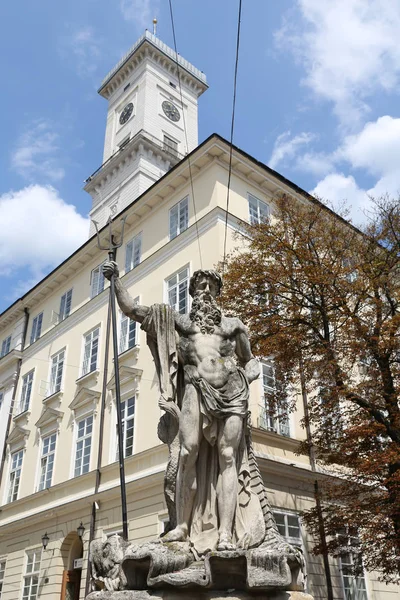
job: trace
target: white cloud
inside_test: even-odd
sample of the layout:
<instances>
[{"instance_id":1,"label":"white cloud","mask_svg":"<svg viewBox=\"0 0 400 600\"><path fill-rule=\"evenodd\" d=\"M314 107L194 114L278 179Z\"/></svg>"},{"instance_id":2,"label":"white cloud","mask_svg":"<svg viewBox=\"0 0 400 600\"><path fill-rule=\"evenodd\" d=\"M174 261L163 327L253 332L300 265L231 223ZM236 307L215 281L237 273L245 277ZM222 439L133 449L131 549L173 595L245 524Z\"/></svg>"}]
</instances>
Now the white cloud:
<instances>
[{"instance_id":1,"label":"white cloud","mask_svg":"<svg viewBox=\"0 0 400 600\"><path fill-rule=\"evenodd\" d=\"M331 156L332 171L313 189L312 193L330 200L335 203L347 198L349 202L354 220L359 213L359 219L363 217L359 210L368 210L370 203L369 196L378 197L385 194L395 197L399 195L400 189L400 162L398 158L400 154L400 118L396 118L386 115L366 124L358 134L346 136L340 146ZM362 169L375 179L375 183L367 190L360 188L353 176L346 176L340 172L335 172L335 168L344 164L354 171Z\"/></svg>"},{"instance_id":2,"label":"white cloud","mask_svg":"<svg viewBox=\"0 0 400 600\"><path fill-rule=\"evenodd\" d=\"M17 142L16 147L11 156L11 163L14 170L27 179L31 179L38 176L43 176L50 180L55 181L62 179L65 174L64 169L59 166L57 156L59 149L58 141L59 137L58 133L53 129L52 124L48 121L42 119L34 122L27 130L22 133Z\"/></svg>"},{"instance_id":3,"label":"white cloud","mask_svg":"<svg viewBox=\"0 0 400 600\"><path fill-rule=\"evenodd\" d=\"M291 159L296 155L301 147L308 144L314 140L316 136L308 132L303 132L291 138L291 131L286 131L278 136L275 142L271 156L267 164L274 170L278 165L280 163L286 159Z\"/></svg>"},{"instance_id":4,"label":"white cloud","mask_svg":"<svg viewBox=\"0 0 400 600\"><path fill-rule=\"evenodd\" d=\"M17 277L17 282L13 294L23 293L43 277L45 271L56 266L73 252L88 238L89 220L81 216L73 205L68 204L59 197L57 190L50 186L31 185L16 192L12 191L0 196L0 221L2 225L2 234L0 238L0 274L5 277ZM27 269L28 276L25 280L18 280L19 269Z\"/></svg>"},{"instance_id":5,"label":"white cloud","mask_svg":"<svg viewBox=\"0 0 400 600\"><path fill-rule=\"evenodd\" d=\"M359 188L353 176L346 176L342 173L333 173L328 175L322 180L317 185L310 193L315 196L326 201L336 209L342 208L344 202L349 211L349 216L355 224L359 224L365 221L367 212L370 205L370 200L366 191Z\"/></svg>"},{"instance_id":6,"label":"white cloud","mask_svg":"<svg viewBox=\"0 0 400 600\"><path fill-rule=\"evenodd\" d=\"M72 52L77 73L80 77L85 78L91 75L97 70L99 59L101 53L99 40L92 26L87 26L74 31L62 39L60 50L63 57L69 60Z\"/></svg>"},{"instance_id":7,"label":"white cloud","mask_svg":"<svg viewBox=\"0 0 400 600\"><path fill-rule=\"evenodd\" d=\"M152 21L158 11L159 5L159 0L121 0L120 7L122 14L125 20L135 22L138 28L146 28L150 30L152 25Z\"/></svg>"},{"instance_id":8,"label":"white cloud","mask_svg":"<svg viewBox=\"0 0 400 600\"><path fill-rule=\"evenodd\" d=\"M289 48L293 53L296 59L305 69L306 74L303 82L319 97L333 102L335 112L342 124L351 127L358 124L362 116L368 112L368 98L377 91L395 91L399 83L400 69L400 45L398 41L400 26L400 3L391 0L313 0L296 0L301 17L301 23L296 19L294 11L289 13L282 27L276 34L276 40L279 46Z\"/></svg>"}]
</instances>

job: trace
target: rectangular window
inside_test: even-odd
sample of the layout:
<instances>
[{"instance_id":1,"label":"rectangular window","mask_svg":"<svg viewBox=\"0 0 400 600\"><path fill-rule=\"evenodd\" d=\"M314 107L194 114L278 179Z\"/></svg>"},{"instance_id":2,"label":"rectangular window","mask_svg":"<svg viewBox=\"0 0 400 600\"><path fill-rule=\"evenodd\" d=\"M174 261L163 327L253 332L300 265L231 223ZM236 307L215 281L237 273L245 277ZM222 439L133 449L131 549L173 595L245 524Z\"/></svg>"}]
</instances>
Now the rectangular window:
<instances>
[{"instance_id":1,"label":"rectangular window","mask_svg":"<svg viewBox=\"0 0 400 600\"><path fill-rule=\"evenodd\" d=\"M1 560L0 563L0 600L1 600L2 597L3 587L4 578L5 574L6 562L5 560Z\"/></svg>"},{"instance_id":2,"label":"rectangular window","mask_svg":"<svg viewBox=\"0 0 400 600\"><path fill-rule=\"evenodd\" d=\"M40 568L41 550L37 549L36 550L28 551L27 556L26 571L25 571L23 591L22 600L36 600L38 596L38 591Z\"/></svg>"},{"instance_id":3,"label":"rectangular window","mask_svg":"<svg viewBox=\"0 0 400 600\"><path fill-rule=\"evenodd\" d=\"M274 406L273 398L275 393L276 386L275 375L275 368L272 361L265 361L261 363L261 372L264 400L264 404L261 408L260 425L263 428L280 434L285 436L290 437L290 430L288 417L285 413L285 406Z\"/></svg>"},{"instance_id":4,"label":"rectangular window","mask_svg":"<svg viewBox=\"0 0 400 600\"><path fill-rule=\"evenodd\" d=\"M23 457L23 450L21 450L12 454L11 453L10 462L9 485L7 498L7 502L12 502L17 500L21 476L22 465Z\"/></svg>"},{"instance_id":5,"label":"rectangular window","mask_svg":"<svg viewBox=\"0 0 400 600\"><path fill-rule=\"evenodd\" d=\"M137 323L133 320L128 317L123 313L121 313L120 328L119 353L121 353L137 345Z\"/></svg>"},{"instance_id":6,"label":"rectangular window","mask_svg":"<svg viewBox=\"0 0 400 600\"><path fill-rule=\"evenodd\" d=\"M250 194L248 194L249 210L249 217L251 225L258 224L267 220L269 216L269 205L265 202Z\"/></svg>"},{"instance_id":7,"label":"rectangular window","mask_svg":"<svg viewBox=\"0 0 400 600\"><path fill-rule=\"evenodd\" d=\"M126 247L125 268L125 272L128 272L140 264L141 260L142 238L142 233L140 232L131 240L127 243Z\"/></svg>"},{"instance_id":8,"label":"rectangular window","mask_svg":"<svg viewBox=\"0 0 400 600\"><path fill-rule=\"evenodd\" d=\"M134 397L122 402L121 403L122 420L123 436L124 457L132 456L133 452L134 430L135 406L135 397Z\"/></svg>"},{"instance_id":9,"label":"rectangular window","mask_svg":"<svg viewBox=\"0 0 400 600\"><path fill-rule=\"evenodd\" d=\"M28 410L29 408L32 389L34 370L31 371L22 377L22 388L20 401L19 412L18 414L22 413Z\"/></svg>"},{"instance_id":10,"label":"rectangular window","mask_svg":"<svg viewBox=\"0 0 400 600\"><path fill-rule=\"evenodd\" d=\"M0 356L0 358L4 356L10 352L11 344L11 335L2 341Z\"/></svg>"},{"instance_id":11,"label":"rectangular window","mask_svg":"<svg viewBox=\"0 0 400 600\"><path fill-rule=\"evenodd\" d=\"M91 277L90 281L91 289L91 298L93 298L99 294L104 290L105 280L102 268L103 267L103 263L91 271Z\"/></svg>"},{"instance_id":12,"label":"rectangular window","mask_svg":"<svg viewBox=\"0 0 400 600\"><path fill-rule=\"evenodd\" d=\"M99 334L100 328L98 327L84 337L84 355L82 371L82 376L97 369Z\"/></svg>"},{"instance_id":13,"label":"rectangular window","mask_svg":"<svg viewBox=\"0 0 400 600\"><path fill-rule=\"evenodd\" d=\"M300 523L298 515L291 513L275 512L274 510L273 515L275 520L280 534L290 543L296 546L302 546L302 541L301 534Z\"/></svg>"},{"instance_id":14,"label":"rectangular window","mask_svg":"<svg viewBox=\"0 0 400 600\"><path fill-rule=\"evenodd\" d=\"M93 416L92 415L83 419L77 423L77 430L76 451L75 458L74 477L89 472L90 462L91 447L93 423Z\"/></svg>"},{"instance_id":15,"label":"rectangular window","mask_svg":"<svg viewBox=\"0 0 400 600\"><path fill-rule=\"evenodd\" d=\"M167 290L168 304L175 310L181 314L187 314L189 310L189 268L186 267L172 276L167 281Z\"/></svg>"},{"instance_id":16,"label":"rectangular window","mask_svg":"<svg viewBox=\"0 0 400 600\"><path fill-rule=\"evenodd\" d=\"M350 552L341 555L340 562L344 595L346 600L368 600L365 578L363 574L356 576L354 574L354 569L356 566L357 558Z\"/></svg>"},{"instance_id":17,"label":"rectangular window","mask_svg":"<svg viewBox=\"0 0 400 600\"><path fill-rule=\"evenodd\" d=\"M57 434L55 433L42 439L42 450L40 468L40 477L38 489L39 491L50 487L52 483L52 479L54 464L56 441Z\"/></svg>"},{"instance_id":18,"label":"rectangular window","mask_svg":"<svg viewBox=\"0 0 400 600\"><path fill-rule=\"evenodd\" d=\"M59 318L59 322L63 321L63 320L69 316L71 308L72 294L72 289L71 289L66 292L66 293L62 295L60 303Z\"/></svg>"},{"instance_id":19,"label":"rectangular window","mask_svg":"<svg viewBox=\"0 0 400 600\"><path fill-rule=\"evenodd\" d=\"M188 197L186 197L171 208L169 212L169 233L170 241L176 237L188 228Z\"/></svg>"},{"instance_id":20,"label":"rectangular window","mask_svg":"<svg viewBox=\"0 0 400 600\"><path fill-rule=\"evenodd\" d=\"M163 140L163 144L164 150L168 151L175 155L177 155L178 151L178 143L172 138L164 134Z\"/></svg>"},{"instance_id":21,"label":"rectangular window","mask_svg":"<svg viewBox=\"0 0 400 600\"><path fill-rule=\"evenodd\" d=\"M3 403L4 397L4 393L0 391L0 410L1 410Z\"/></svg>"},{"instance_id":22,"label":"rectangular window","mask_svg":"<svg viewBox=\"0 0 400 600\"><path fill-rule=\"evenodd\" d=\"M42 326L43 316L43 312L42 312L36 316L33 320L30 342L31 344L35 342L36 340L40 338Z\"/></svg>"},{"instance_id":23,"label":"rectangular window","mask_svg":"<svg viewBox=\"0 0 400 600\"><path fill-rule=\"evenodd\" d=\"M51 395L56 393L60 391L62 382L63 369L65 358L65 348L52 357L51 362L50 387L49 394Z\"/></svg>"},{"instance_id":24,"label":"rectangular window","mask_svg":"<svg viewBox=\"0 0 400 600\"><path fill-rule=\"evenodd\" d=\"M363 572L362 556L359 550L360 544L356 529L345 527L337 534L341 544L340 561L340 569L342 577L342 583L345 600L368 600L365 580Z\"/></svg>"}]
</instances>

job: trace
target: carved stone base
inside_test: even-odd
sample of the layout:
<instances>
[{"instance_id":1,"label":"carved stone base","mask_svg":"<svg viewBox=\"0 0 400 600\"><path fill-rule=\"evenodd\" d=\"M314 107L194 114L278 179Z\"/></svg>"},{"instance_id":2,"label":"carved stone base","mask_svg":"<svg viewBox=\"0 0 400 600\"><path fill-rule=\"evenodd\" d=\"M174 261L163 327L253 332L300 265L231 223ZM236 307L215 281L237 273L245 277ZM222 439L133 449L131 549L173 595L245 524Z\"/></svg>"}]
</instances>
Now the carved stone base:
<instances>
[{"instance_id":1,"label":"carved stone base","mask_svg":"<svg viewBox=\"0 0 400 600\"><path fill-rule=\"evenodd\" d=\"M255 594L243 592L229 591L225 592L221 591L216 591L172 590L159 590L155 591L139 590L133 590L131 591L120 591L108 592L104 591L98 592L93 592L86 597L86 600L189 600L286 600L313 600L313 597L303 592L295 591L264 592Z\"/></svg>"}]
</instances>

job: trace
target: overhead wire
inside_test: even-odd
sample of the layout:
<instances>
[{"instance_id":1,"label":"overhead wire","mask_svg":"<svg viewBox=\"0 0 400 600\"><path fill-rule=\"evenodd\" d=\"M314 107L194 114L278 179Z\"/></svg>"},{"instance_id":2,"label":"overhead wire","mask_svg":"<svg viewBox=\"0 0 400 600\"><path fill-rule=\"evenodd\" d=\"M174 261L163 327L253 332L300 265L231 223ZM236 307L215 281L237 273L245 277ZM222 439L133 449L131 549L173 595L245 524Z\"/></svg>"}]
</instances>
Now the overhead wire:
<instances>
[{"instance_id":1,"label":"overhead wire","mask_svg":"<svg viewBox=\"0 0 400 600\"><path fill-rule=\"evenodd\" d=\"M230 195L230 191L232 167L233 147L232 148L233 141L235 118L236 101L237 79L239 57L240 41L241 22L242 4L242 0L239 0L238 13L238 19L236 43L236 51L234 75L233 91L232 112L230 136L229 168L228 171L227 194L226 207L225 228L224 239L224 249L222 269L225 272L226 258L227 234Z\"/></svg>"},{"instance_id":2,"label":"overhead wire","mask_svg":"<svg viewBox=\"0 0 400 600\"><path fill-rule=\"evenodd\" d=\"M188 154L187 158L191 185L191 189L195 223L197 240L198 244L200 263L201 268L203 268L201 249L199 233L195 198L193 181L191 161L189 154L189 149L185 114L183 100L180 72L180 65L179 65L177 48L174 19L172 5L172 0L169 0L170 15L175 55L175 62L176 64L178 81L183 120L186 148Z\"/></svg>"}]
</instances>

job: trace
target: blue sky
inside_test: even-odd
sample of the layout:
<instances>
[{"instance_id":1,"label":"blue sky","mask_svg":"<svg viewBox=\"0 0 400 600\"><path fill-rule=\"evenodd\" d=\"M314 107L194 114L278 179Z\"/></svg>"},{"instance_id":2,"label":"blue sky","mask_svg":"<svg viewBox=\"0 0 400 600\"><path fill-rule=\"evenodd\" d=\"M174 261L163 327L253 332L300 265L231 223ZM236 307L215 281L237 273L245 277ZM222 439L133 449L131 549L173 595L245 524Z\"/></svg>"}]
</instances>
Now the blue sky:
<instances>
[{"instance_id":1,"label":"blue sky","mask_svg":"<svg viewBox=\"0 0 400 600\"><path fill-rule=\"evenodd\" d=\"M399 100L400 52L400 3L385 0L243 0L243 6L234 143L307 190L338 205L346 199L355 223L365 221L371 195L396 194L400 188L400 117ZM0 10L0 49L2 75L0 169L0 312L77 248L87 238L90 198L82 189L83 181L101 164L107 102L96 93L101 80L157 16L159 38L173 46L168 0L70 0L66 2L20 0L13 3L2 3ZM214 132L229 138L236 34L237 0L173 0L178 52L207 74L210 89L199 99L199 141Z\"/></svg>"}]
</instances>

